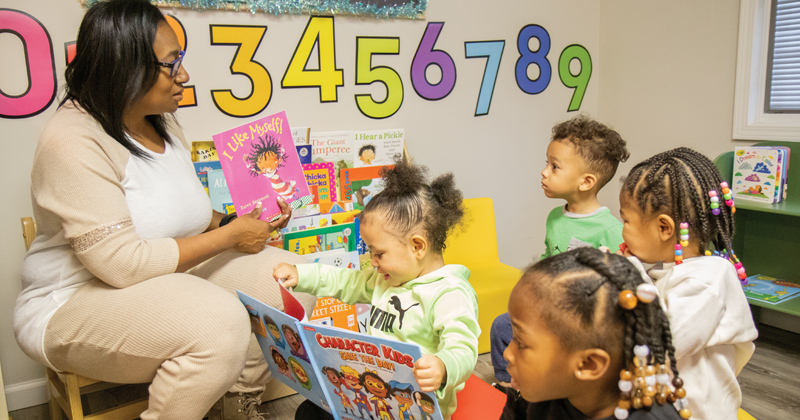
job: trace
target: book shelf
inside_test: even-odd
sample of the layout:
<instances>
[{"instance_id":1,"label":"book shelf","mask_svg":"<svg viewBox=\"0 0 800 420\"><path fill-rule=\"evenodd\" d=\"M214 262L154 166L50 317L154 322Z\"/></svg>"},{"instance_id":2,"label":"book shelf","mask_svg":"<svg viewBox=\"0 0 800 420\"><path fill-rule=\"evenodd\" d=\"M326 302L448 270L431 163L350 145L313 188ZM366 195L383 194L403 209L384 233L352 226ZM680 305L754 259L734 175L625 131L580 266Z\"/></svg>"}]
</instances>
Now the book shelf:
<instances>
[{"instance_id":1,"label":"book shelf","mask_svg":"<svg viewBox=\"0 0 800 420\"><path fill-rule=\"evenodd\" d=\"M733 242L733 248L739 258L743 263L749 276L760 274L777 278L794 283L800 283L800 226L800 143L767 141L758 143L759 146L786 146L792 150L789 161L787 184L787 199L774 205L734 198L736 208L735 219L736 231ZM748 298L749 304L800 317L800 296L775 305ZM728 151L718 156L714 161L723 178L731 184L734 152Z\"/></svg>"}]
</instances>

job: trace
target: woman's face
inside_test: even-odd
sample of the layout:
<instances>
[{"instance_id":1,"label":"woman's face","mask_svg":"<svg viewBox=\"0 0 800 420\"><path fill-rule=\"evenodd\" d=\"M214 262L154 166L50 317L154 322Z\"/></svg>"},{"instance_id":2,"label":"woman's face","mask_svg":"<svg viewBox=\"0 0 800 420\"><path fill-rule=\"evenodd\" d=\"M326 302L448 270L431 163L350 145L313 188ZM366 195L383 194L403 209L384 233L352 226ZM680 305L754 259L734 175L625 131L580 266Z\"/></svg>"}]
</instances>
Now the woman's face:
<instances>
[{"instance_id":1,"label":"woman's face","mask_svg":"<svg viewBox=\"0 0 800 420\"><path fill-rule=\"evenodd\" d=\"M158 76L154 85L139 99L132 105L130 111L144 116L175 112L178 108L178 104L183 98L183 84L189 81L189 74L182 65L174 77L170 77L170 68L159 67ZM161 22L158 27L155 40L153 45L153 49L158 61L166 63L172 62L180 56L181 49L176 34L166 22Z\"/></svg>"}]
</instances>

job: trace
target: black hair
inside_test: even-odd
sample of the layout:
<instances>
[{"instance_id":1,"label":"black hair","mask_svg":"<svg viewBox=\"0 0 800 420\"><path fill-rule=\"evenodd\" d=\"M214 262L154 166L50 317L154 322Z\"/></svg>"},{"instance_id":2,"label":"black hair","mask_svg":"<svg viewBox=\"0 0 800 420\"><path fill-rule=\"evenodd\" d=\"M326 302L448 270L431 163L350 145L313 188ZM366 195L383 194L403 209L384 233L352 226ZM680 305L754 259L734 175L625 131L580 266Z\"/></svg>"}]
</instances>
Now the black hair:
<instances>
[{"instance_id":1,"label":"black hair","mask_svg":"<svg viewBox=\"0 0 800 420\"><path fill-rule=\"evenodd\" d=\"M565 141L571 144L579 156L586 162L588 169L598 176L598 184L600 189L613 178L620 162L625 162L630 155L626 147L626 143L618 132L603 124L584 115L580 115L556 125L552 129L552 141Z\"/></svg>"},{"instance_id":2,"label":"black hair","mask_svg":"<svg viewBox=\"0 0 800 420\"><path fill-rule=\"evenodd\" d=\"M432 250L437 253L443 252L448 233L461 222L464 215L463 196L460 190L456 188L453 173L447 173L439 176L429 183L426 181L428 168L398 159L392 169L383 170L381 174L385 182L384 189L369 201L359 216L362 223L366 223L377 212L384 217L385 227L403 235L418 229L422 230L430 242Z\"/></svg>"},{"instance_id":3,"label":"black hair","mask_svg":"<svg viewBox=\"0 0 800 420\"><path fill-rule=\"evenodd\" d=\"M571 350L598 348L605 350L611 355L619 354L621 366L626 367L634 362L633 345L647 345L651 350L647 360L663 365L667 359L675 377L679 377L668 317L660 305L658 296L650 303L639 302L632 310L624 309L619 305L620 293L624 290L635 292L638 286L644 282L638 270L623 256L606 253L590 247L581 247L544 259L526 269L517 287L537 302L548 303L538 305L540 316L566 349Z\"/></svg>"},{"instance_id":4,"label":"black hair","mask_svg":"<svg viewBox=\"0 0 800 420\"><path fill-rule=\"evenodd\" d=\"M714 163L704 155L691 149L681 147L660 153L634 166L625 179L621 190L622 196L632 200L646 216L665 214L669 215L677 225L682 222L687 222L693 238L698 239L701 254L712 244L717 251L725 250L729 258L733 257L731 243L734 233L734 220L731 208L724 204L720 183L724 181ZM720 199L719 203L720 215L713 215L708 194L709 190L716 190ZM679 237L679 230L675 228L676 242Z\"/></svg>"},{"instance_id":5,"label":"black hair","mask_svg":"<svg viewBox=\"0 0 800 420\"><path fill-rule=\"evenodd\" d=\"M367 370L359 376L359 384L363 386L366 391L372 393L366 386L365 381L367 376L371 376L382 383L386 391L385 399L391 399L394 395L393 388L382 378L374 371Z\"/></svg>"},{"instance_id":6,"label":"black hair","mask_svg":"<svg viewBox=\"0 0 800 420\"><path fill-rule=\"evenodd\" d=\"M159 24L167 22L162 13L147 0L111 0L94 4L86 13L80 25L74 59L66 66L64 96L59 106L63 106L68 101L75 102L99 122L105 132L134 155L146 159L150 158L126 136L123 118L124 111L147 93L157 80L160 70L153 46ZM163 115L148 115L147 118L161 138L168 143L172 142L167 132L167 123Z\"/></svg>"},{"instance_id":7,"label":"black hair","mask_svg":"<svg viewBox=\"0 0 800 420\"><path fill-rule=\"evenodd\" d=\"M260 156L271 153L274 154L279 161L278 168L283 166L283 162L289 157L284 151L281 144L280 139L268 134L262 137L258 137L258 141L251 142L251 151L246 157L247 162L256 170L249 173L253 176L259 176L257 171L262 169L258 167L258 160Z\"/></svg>"},{"instance_id":8,"label":"black hair","mask_svg":"<svg viewBox=\"0 0 800 420\"><path fill-rule=\"evenodd\" d=\"M374 145L368 144L363 146L359 149L358 156L361 156L362 153L367 150L371 150L374 154L376 151L376 149Z\"/></svg>"}]
</instances>

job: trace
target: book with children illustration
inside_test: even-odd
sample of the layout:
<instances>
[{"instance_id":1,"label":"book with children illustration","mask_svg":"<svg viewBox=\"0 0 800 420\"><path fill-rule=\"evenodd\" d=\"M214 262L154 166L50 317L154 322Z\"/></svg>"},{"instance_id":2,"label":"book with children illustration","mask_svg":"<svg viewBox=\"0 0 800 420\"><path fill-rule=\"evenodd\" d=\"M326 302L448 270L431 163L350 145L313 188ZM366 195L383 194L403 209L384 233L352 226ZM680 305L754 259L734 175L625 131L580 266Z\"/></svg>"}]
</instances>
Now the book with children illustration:
<instances>
[{"instance_id":1,"label":"book with children illustration","mask_svg":"<svg viewBox=\"0 0 800 420\"><path fill-rule=\"evenodd\" d=\"M384 183L381 175L381 171L391 169L395 165L384 165L382 166L375 166L343 169L340 174L341 188L341 196L343 200L352 200L354 209L362 210L371 199L384 188Z\"/></svg>"},{"instance_id":2,"label":"book with children illustration","mask_svg":"<svg viewBox=\"0 0 800 420\"><path fill-rule=\"evenodd\" d=\"M337 328L322 326L302 321L305 312L297 301L281 287L284 303L284 313L242 293L236 292L250 314L258 342L274 376L309 400L332 413L335 419L342 420L369 419L443 419L434 394L421 392L412 372L413 365L422 355L419 345L379 338Z\"/></svg>"},{"instance_id":3,"label":"book with children illustration","mask_svg":"<svg viewBox=\"0 0 800 420\"><path fill-rule=\"evenodd\" d=\"M742 199L766 203L775 203L783 200L786 184L788 157L788 151L784 148L753 146L749 147L736 147L734 153L733 172L731 188L735 199Z\"/></svg>"},{"instance_id":4,"label":"book with children illustration","mask_svg":"<svg viewBox=\"0 0 800 420\"><path fill-rule=\"evenodd\" d=\"M747 298L774 305L800 296L800 284L794 283L768 276L758 274L747 278L747 283L742 286L745 294Z\"/></svg>"},{"instance_id":5,"label":"book with children illustration","mask_svg":"<svg viewBox=\"0 0 800 420\"><path fill-rule=\"evenodd\" d=\"M281 213L277 200L279 196L295 210L309 204L314 197L310 192L299 160L285 112L281 112L239 126L212 136L237 214L245 214L255 209L257 202L262 204L261 220L270 220Z\"/></svg>"},{"instance_id":6,"label":"book with children illustration","mask_svg":"<svg viewBox=\"0 0 800 420\"><path fill-rule=\"evenodd\" d=\"M300 255L310 254L314 253L342 248L349 252L357 250L356 246L360 238L359 231L359 223L357 217L353 222L336 224L324 227L289 232L284 235L284 249Z\"/></svg>"},{"instance_id":7,"label":"book with children illustration","mask_svg":"<svg viewBox=\"0 0 800 420\"><path fill-rule=\"evenodd\" d=\"M354 167L359 167L389 165L402 158L404 154L404 129L386 129L384 130L362 131L355 131L354 134L353 157Z\"/></svg>"}]
</instances>

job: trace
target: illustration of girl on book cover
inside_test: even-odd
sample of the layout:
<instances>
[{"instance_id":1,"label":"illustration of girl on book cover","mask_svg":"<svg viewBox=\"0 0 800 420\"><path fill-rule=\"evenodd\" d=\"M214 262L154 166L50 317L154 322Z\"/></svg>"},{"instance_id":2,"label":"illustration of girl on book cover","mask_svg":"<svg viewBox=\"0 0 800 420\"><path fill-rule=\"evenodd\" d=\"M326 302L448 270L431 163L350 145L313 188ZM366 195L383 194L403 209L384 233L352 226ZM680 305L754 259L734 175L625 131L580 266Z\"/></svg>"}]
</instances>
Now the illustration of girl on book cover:
<instances>
[{"instance_id":1,"label":"illustration of girl on book cover","mask_svg":"<svg viewBox=\"0 0 800 420\"><path fill-rule=\"evenodd\" d=\"M273 360L278 368L279 373L284 375L294 382L296 382L296 380L292 375L290 371L288 363L281 353L274 347L270 345L270 349L272 356Z\"/></svg>"},{"instance_id":2,"label":"illustration of girl on book cover","mask_svg":"<svg viewBox=\"0 0 800 420\"><path fill-rule=\"evenodd\" d=\"M279 139L267 134L255 141L251 143L251 152L243 155L244 162L253 177L264 176L268 178L274 191L286 201L291 202L296 196L295 181L285 182L282 180L278 171L283 165L283 163L288 157L285 153Z\"/></svg>"}]
</instances>

